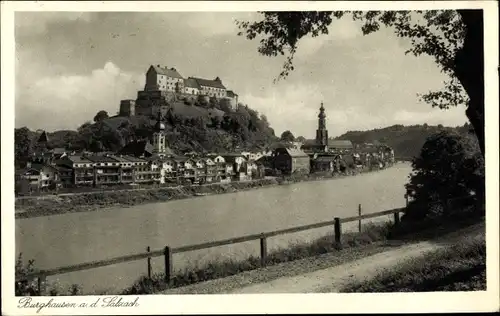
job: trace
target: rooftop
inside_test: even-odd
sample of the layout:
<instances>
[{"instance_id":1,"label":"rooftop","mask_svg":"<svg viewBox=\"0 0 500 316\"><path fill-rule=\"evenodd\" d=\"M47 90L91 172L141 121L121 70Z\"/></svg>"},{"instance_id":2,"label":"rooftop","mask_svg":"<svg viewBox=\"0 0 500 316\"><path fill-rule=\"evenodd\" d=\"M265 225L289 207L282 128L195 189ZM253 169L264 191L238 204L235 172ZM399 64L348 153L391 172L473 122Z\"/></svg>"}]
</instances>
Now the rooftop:
<instances>
[{"instance_id":1,"label":"rooftop","mask_svg":"<svg viewBox=\"0 0 500 316\"><path fill-rule=\"evenodd\" d=\"M192 79L196 81L200 86L206 86L225 90L226 88L222 83L220 80L210 80L206 79L193 77L189 77L188 79Z\"/></svg>"},{"instance_id":2,"label":"rooftop","mask_svg":"<svg viewBox=\"0 0 500 316\"><path fill-rule=\"evenodd\" d=\"M345 148L343 149L353 148L353 145L351 141L349 140L329 140L328 142L328 146L331 148Z\"/></svg>"},{"instance_id":3,"label":"rooftop","mask_svg":"<svg viewBox=\"0 0 500 316\"><path fill-rule=\"evenodd\" d=\"M309 157L305 152L299 149L293 148L285 148L285 149L290 156L293 157Z\"/></svg>"},{"instance_id":4,"label":"rooftop","mask_svg":"<svg viewBox=\"0 0 500 316\"><path fill-rule=\"evenodd\" d=\"M159 65L152 65L151 67L155 70L157 74L164 75L169 77L183 79L183 78L178 71L174 68L162 67Z\"/></svg>"},{"instance_id":5,"label":"rooftop","mask_svg":"<svg viewBox=\"0 0 500 316\"><path fill-rule=\"evenodd\" d=\"M106 162L117 162L117 160L109 156L99 155L92 155L85 157L89 160L93 162L99 162L97 163Z\"/></svg>"},{"instance_id":6,"label":"rooftop","mask_svg":"<svg viewBox=\"0 0 500 316\"><path fill-rule=\"evenodd\" d=\"M184 80L184 86L186 87L200 89L200 86L197 81L193 78L189 78Z\"/></svg>"},{"instance_id":7,"label":"rooftop","mask_svg":"<svg viewBox=\"0 0 500 316\"><path fill-rule=\"evenodd\" d=\"M82 156L78 155L72 155L65 157L74 163L90 163L93 162L89 160Z\"/></svg>"}]
</instances>

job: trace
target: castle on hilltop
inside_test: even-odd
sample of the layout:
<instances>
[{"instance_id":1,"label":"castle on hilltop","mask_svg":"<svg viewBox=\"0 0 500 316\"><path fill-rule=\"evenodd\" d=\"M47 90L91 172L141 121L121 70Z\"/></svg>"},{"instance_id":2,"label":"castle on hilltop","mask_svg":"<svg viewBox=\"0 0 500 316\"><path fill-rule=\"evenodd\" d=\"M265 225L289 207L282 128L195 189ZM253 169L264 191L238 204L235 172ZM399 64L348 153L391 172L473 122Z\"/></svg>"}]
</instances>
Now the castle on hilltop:
<instances>
[{"instance_id":1,"label":"castle on hilltop","mask_svg":"<svg viewBox=\"0 0 500 316\"><path fill-rule=\"evenodd\" d=\"M232 91L226 88L219 77L212 80L193 77L185 78L174 68L163 67L159 65L151 65L146 73L146 81L143 91L138 91L136 100L121 100L119 115L124 116L145 115L152 116L159 112L166 113L171 102L179 101L181 99L190 102L194 102L200 98L204 98L207 103L211 98L215 98L220 102L225 102L232 110L236 109L238 102L238 95Z\"/></svg>"}]
</instances>

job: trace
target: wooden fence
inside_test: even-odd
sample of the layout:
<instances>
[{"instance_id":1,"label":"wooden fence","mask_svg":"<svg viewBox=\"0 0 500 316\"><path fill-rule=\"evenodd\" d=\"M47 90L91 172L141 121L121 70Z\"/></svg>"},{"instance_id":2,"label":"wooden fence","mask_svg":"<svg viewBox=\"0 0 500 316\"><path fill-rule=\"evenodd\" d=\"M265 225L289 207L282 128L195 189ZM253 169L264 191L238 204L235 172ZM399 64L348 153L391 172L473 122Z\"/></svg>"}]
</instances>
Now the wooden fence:
<instances>
[{"instance_id":1,"label":"wooden fence","mask_svg":"<svg viewBox=\"0 0 500 316\"><path fill-rule=\"evenodd\" d=\"M361 221L367 219L390 215L394 215L394 221L397 225L400 220L400 213L405 211L406 208L400 208L379 212L369 214L361 215L361 203L358 207L358 216L343 218L335 217L333 220L270 232L250 235L211 242L173 248L167 245L163 249L151 251L148 246L146 252L118 257L100 261L96 261L34 272L15 280L17 281L38 279L38 291L42 296L45 292L46 278L50 276L103 267L138 260L147 259L147 269L148 277L151 278L151 258L155 257L164 256L164 268L165 278L168 283L173 278L173 254L205 249L227 245L240 243L257 240L260 240L260 262L261 266L265 266L267 261L267 239L275 236L299 232L312 229L334 226L334 242L339 245L342 243L342 224L345 223L359 221L358 228L361 232Z\"/></svg>"}]
</instances>

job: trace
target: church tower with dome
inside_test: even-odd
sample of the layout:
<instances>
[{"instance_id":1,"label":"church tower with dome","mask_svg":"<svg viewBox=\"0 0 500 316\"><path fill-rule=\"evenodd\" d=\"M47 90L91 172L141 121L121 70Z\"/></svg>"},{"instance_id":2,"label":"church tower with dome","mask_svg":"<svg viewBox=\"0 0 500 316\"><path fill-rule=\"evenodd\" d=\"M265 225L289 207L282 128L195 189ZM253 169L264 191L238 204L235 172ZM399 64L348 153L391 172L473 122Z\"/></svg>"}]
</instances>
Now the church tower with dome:
<instances>
[{"instance_id":1,"label":"church tower with dome","mask_svg":"<svg viewBox=\"0 0 500 316\"><path fill-rule=\"evenodd\" d=\"M316 132L316 144L322 146L328 146L328 131L326 128L326 118L325 109L323 105L323 102L321 102L320 112L318 116L318 128Z\"/></svg>"},{"instance_id":2,"label":"church tower with dome","mask_svg":"<svg viewBox=\"0 0 500 316\"><path fill-rule=\"evenodd\" d=\"M154 127L153 140L153 154L155 154L161 156L166 154L167 152L167 143L165 129L166 129L165 125L162 121L161 113L159 110L157 118L157 121Z\"/></svg>"}]
</instances>

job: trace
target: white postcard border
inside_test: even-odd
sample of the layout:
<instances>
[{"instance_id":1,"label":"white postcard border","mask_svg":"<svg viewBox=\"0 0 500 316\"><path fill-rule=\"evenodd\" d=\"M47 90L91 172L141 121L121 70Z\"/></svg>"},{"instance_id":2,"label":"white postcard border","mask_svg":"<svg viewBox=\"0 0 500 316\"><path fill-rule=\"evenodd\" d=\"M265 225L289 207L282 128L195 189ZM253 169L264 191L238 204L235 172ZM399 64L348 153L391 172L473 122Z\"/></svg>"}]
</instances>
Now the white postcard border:
<instances>
[{"instance_id":1,"label":"white postcard border","mask_svg":"<svg viewBox=\"0 0 500 316\"><path fill-rule=\"evenodd\" d=\"M398 2L394 1L332 2L211 2L63 2L27 2L2 2L1 18L2 24L1 94L2 174L2 313L10 315L87 315L110 314L116 315L137 314L149 314L274 313L293 313L432 312L499 311L499 261L498 144L498 14L496 1L432 1ZM487 208L487 292L366 294L264 294L242 295L159 295L139 296L138 308L42 308L37 314L35 310L18 308L19 298L14 298L14 226L14 169L13 142L15 94L15 64L14 11L244 11L287 10L375 10L454 9L459 8L483 8L485 25L485 58L486 150ZM78 305L83 302L91 303L102 297L96 296L56 297L53 300L73 302ZM32 300L49 302L50 297L37 298ZM134 296L124 296L128 301Z\"/></svg>"}]
</instances>

